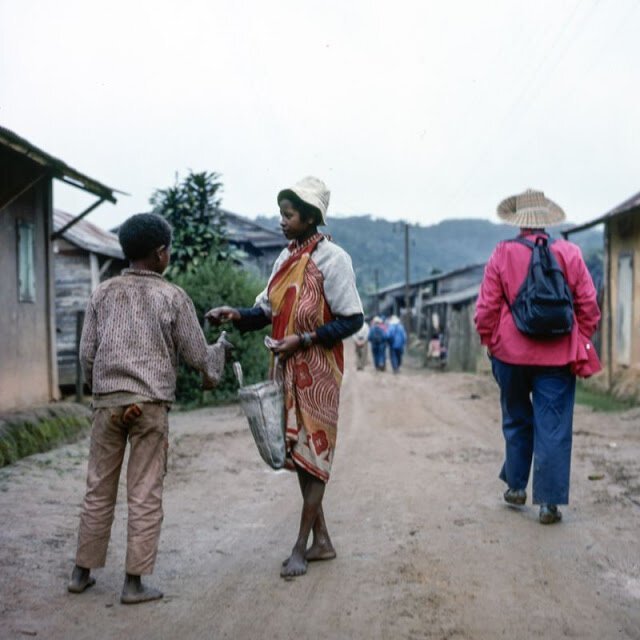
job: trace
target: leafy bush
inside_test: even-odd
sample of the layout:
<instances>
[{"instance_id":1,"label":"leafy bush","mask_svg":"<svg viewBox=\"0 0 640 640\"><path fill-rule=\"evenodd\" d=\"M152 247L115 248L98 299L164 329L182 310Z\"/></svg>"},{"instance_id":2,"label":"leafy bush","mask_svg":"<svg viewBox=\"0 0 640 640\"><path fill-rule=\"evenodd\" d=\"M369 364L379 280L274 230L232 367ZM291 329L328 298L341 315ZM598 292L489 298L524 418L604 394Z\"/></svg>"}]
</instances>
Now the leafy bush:
<instances>
[{"instance_id":1,"label":"leafy bush","mask_svg":"<svg viewBox=\"0 0 640 640\"><path fill-rule=\"evenodd\" d=\"M213 307L224 305L239 307L252 307L257 294L264 288L264 284L252 274L242 270L230 261L219 261L214 258L210 258L192 272L177 275L171 280L182 287L193 300L199 318L202 324L206 312ZM261 331L241 333L231 324L204 329L209 343L215 342L223 329L227 331L229 341L233 343L235 347L233 358L241 362L246 385L265 379L268 369L268 352L263 343L264 337L268 332L268 328ZM202 392L201 387L201 375L190 368L182 364L179 369L176 392L178 404L190 406L229 401L237 396L237 384L230 363L225 368L224 375L218 387L212 391Z\"/></svg>"}]
</instances>

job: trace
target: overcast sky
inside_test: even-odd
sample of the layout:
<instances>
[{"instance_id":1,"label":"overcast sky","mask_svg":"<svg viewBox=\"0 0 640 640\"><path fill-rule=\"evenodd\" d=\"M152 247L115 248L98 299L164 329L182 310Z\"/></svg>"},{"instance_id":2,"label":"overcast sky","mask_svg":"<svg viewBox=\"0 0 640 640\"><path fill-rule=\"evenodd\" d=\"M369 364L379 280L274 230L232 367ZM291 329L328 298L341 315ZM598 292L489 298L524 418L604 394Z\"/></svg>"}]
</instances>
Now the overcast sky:
<instances>
[{"instance_id":1,"label":"overcast sky","mask_svg":"<svg viewBox=\"0 0 640 640\"><path fill-rule=\"evenodd\" d=\"M582 222L606 211L640 189L640 0L458 1L290 0L172 1L0 0L0 123L93 178L132 194L97 209L88 219L108 228L133 213L146 210L153 189L167 186L189 169L220 172L225 183L223 207L247 216L276 212L275 193L309 173L324 179L332 190L330 215L361 213L428 224L449 218L493 218L498 200L529 187L540 188L564 207L571 221ZM91 199L70 187L56 188L56 206L77 214Z\"/></svg>"}]
</instances>

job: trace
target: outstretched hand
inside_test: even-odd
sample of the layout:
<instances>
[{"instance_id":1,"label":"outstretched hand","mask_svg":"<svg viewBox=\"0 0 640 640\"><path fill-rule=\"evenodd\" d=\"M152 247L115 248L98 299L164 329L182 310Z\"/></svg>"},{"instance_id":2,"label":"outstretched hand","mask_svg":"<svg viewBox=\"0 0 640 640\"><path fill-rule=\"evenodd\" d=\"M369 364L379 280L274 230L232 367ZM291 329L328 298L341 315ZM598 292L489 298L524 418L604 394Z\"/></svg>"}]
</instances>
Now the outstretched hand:
<instances>
[{"instance_id":1,"label":"outstretched hand","mask_svg":"<svg viewBox=\"0 0 640 640\"><path fill-rule=\"evenodd\" d=\"M223 323L227 322L240 320L240 314L238 310L232 307L226 306L221 306L209 310L205 315L205 319L209 321L212 325L217 326Z\"/></svg>"},{"instance_id":2,"label":"outstretched hand","mask_svg":"<svg viewBox=\"0 0 640 640\"><path fill-rule=\"evenodd\" d=\"M268 345L272 352L278 355L283 359L285 359L291 355L300 348L300 339L296 334L286 336L280 340L273 341Z\"/></svg>"}]
</instances>

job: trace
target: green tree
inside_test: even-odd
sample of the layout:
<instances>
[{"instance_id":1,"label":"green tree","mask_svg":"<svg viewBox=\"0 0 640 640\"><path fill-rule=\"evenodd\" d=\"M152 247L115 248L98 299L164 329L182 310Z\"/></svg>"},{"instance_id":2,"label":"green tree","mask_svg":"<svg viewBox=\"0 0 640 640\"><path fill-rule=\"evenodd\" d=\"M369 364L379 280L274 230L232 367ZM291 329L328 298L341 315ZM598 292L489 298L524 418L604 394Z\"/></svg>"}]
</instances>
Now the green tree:
<instances>
[{"instance_id":1,"label":"green tree","mask_svg":"<svg viewBox=\"0 0 640 640\"><path fill-rule=\"evenodd\" d=\"M225 304L241 307L248 307L253 305L256 295L264 288L264 283L251 274L243 271L230 260L222 261L213 256L207 259L196 269L178 275L172 280L184 289L193 300L199 320L202 324L205 312L213 307ZM269 329L242 334L231 325L221 327L228 332L228 338L235 347L233 358L241 362L246 385L266 379L268 365L268 353L263 341ZM176 393L178 402L183 405L205 404L228 401L237 397L237 384L230 365L226 365L223 377L218 387L212 391L202 392L200 374L184 365L180 365L178 376ZM209 343L214 342L220 334L221 328L206 328L205 334Z\"/></svg>"},{"instance_id":2,"label":"green tree","mask_svg":"<svg viewBox=\"0 0 640 640\"><path fill-rule=\"evenodd\" d=\"M220 209L221 200L219 194L222 189L220 175L214 172L195 173L190 170L185 179L179 182L176 175L176 183L169 188L156 190L149 199L154 212L165 218L171 225L174 231L171 264L167 272L168 278L174 278L177 274L191 272L198 268L207 258L223 259L228 257L227 244L225 238L224 222Z\"/></svg>"}]
</instances>

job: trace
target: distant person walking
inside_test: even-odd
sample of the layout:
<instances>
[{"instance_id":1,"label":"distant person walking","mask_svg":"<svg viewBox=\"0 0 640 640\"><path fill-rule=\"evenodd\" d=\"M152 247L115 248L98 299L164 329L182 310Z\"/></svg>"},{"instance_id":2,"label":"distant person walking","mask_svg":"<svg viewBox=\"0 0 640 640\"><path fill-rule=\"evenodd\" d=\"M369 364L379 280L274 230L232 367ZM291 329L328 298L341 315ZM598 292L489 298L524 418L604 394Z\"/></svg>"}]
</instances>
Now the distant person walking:
<instances>
[{"instance_id":1,"label":"distant person walking","mask_svg":"<svg viewBox=\"0 0 640 640\"><path fill-rule=\"evenodd\" d=\"M434 332L428 344L427 351L427 362L430 363L437 364L437 366L442 367L446 365L447 355L447 349L444 343L443 335L437 332Z\"/></svg>"},{"instance_id":2,"label":"distant person walking","mask_svg":"<svg viewBox=\"0 0 640 640\"><path fill-rule=\"evenodd\" d=\"M369 332L369 324L365 321L362 326L353 336L355 346L356 362L357 370L363 370L367 362L367 344Z\"/></svg>"},{"instance_id":3,"label":"distant person walking","mask_svg":"<svg viewBox=\"0 0 640 640\"><path fill-rule=\"evenodd\" d=\"M389 321L387 333L387 340L389 347L390 359L393 372L398 374L402 361L403 355L407 340L407 335L404 327L396 315L392 315Z\"/></svg>"},{"instance_id":4,"label":"distant person walking","mask_svg":"<svg viewBox=\"0 0 640 640\"><path fill-rule=\"evenodd\" d=\"M380 317L378 316L373 318L369 333L368 340L371 346L373 360L376 370L383 371L386 369L386 327Z\"/></svg>"},{"instance_id":5,"label":"distant person walking","mask_svg":"<svg viewBox=\"0 0 640 640\"><path fill-rule=\"evenodd\" d=\"M509 486L503 497L511 505L523 505L526 501L526 489L533 460L533 504L540 504L539 521L544 524L558 522L562 515L556 506L568 504L576 375L587 377L600 370L600 364L590 339L600 319L595 288L578 246L565 240L552 240L544 228L561 222L566 218L563 210L539 191L528 190L521 194L507 198L498 205L497 214L504 222L521 228L517 239L499 243L487 263L477 303L475 322L482 344L487 346L491 358L493 374L499 385L506 458L499 477ZM544 306L549 299L554 304Z\"/></svg>"}]
</instances>

